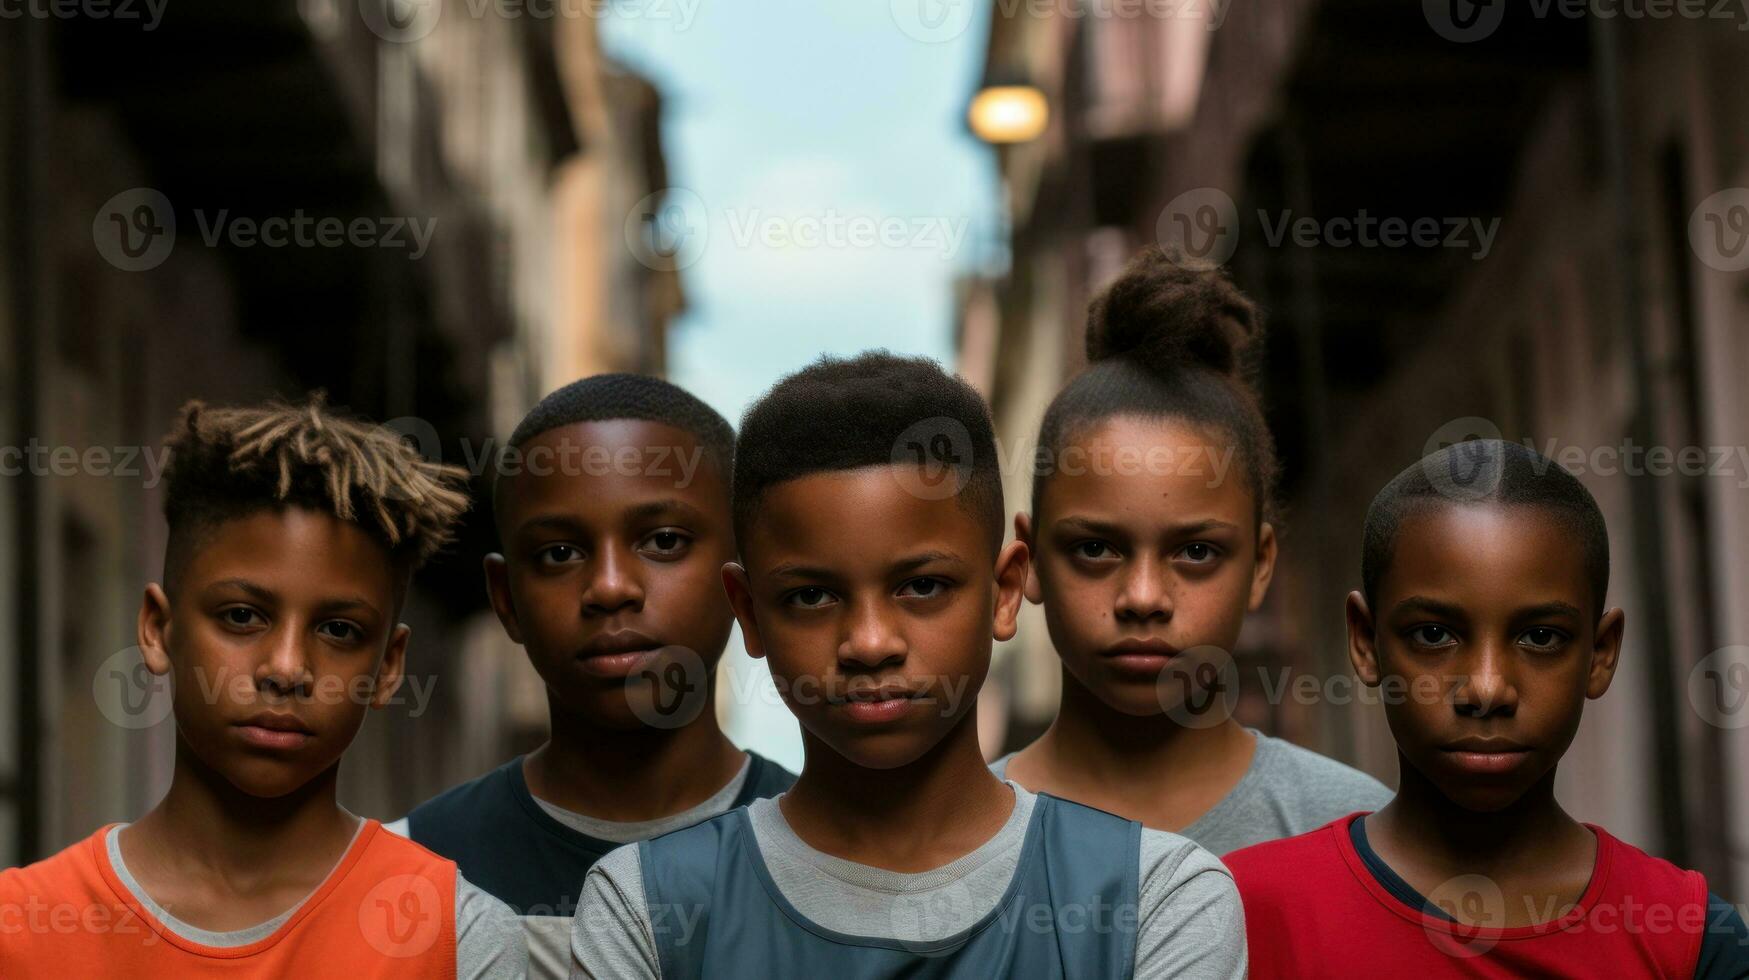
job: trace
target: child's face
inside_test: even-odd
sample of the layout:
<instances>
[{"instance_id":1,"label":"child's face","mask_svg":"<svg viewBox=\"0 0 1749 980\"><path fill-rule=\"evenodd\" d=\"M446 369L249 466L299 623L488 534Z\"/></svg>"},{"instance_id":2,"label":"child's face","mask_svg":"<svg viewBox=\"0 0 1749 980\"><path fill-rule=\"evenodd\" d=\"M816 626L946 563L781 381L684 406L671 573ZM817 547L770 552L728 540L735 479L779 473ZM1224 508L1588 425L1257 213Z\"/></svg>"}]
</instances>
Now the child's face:
<instances>
[{"instance_id":1,"label":"child's face","mask_svg":"<svg viewBox=\"0 0 1749 980\"><path fill-rule=\"evenodd\" d=\"M1017 532L1030 543L1034 559L1026 597L1043 604L1051 638L1068 671L1103 702L1127 715L1158 715L1171 706L1162 699L1164 669L1213 654L1206 647L1233 652L1245 613L1259 604L1267 591L1276 553L1273 528L1256 520L1256 502L1228 444L1212 440L1198 426L1117 416L1091 428L1065 448L1047 482L1038 514L1016 516Z\"/></svg>"},{"instance_id":2,"label":"child's face","mask_svg":"<svg viewBox=\"0 0 1749 980\"><path fill-rule=\"evenodd\" d=\"M993 640L1012 637L1026 560L1024 544L1012 543L993 559L988 529L955 499L923 499L903 489L895 467L875 466L809 475L768 488L742 547L745 566L729 566L724 576L752 656L768 656L774 679L813 747L819 742L861 767L887 769L907 765L927 753L971 713L988 668Z\"/></svg>"},{"instance_id":3,"label":"child's face","mask_svg":"<svg viewBox=\"0 0 1749 980\"><path fill-rule=\"evenodd\" d=\"M714 669L734 621L720 583L720 568L734 557L727 480L689 432L658 423L633 419L567 425L540 435L523 445L523 472L502 479L504 497L498 511L504 551L486 558L487 583L494 607L512 639L524 646L555 702L601 726L630 731L652 723L648 673L671 658L685 658L693 668Z\"/></svg>"},{"instance_id":4,"label":"child's face","mask_svg":"<svg viewBox=\"0 0 1749 980\"><path fill-rule=\"evenodd\" d=\"M318 511L292 507L257 512L220 524L182 566L169 597L157 585L149 586L140 616L140 643L149 668L160 675L173 670L174 711L179 735L200 762L252 797L275 798L293 792L336 764L361 727L366 707L384 705L400 683L408 628L395 622L398 573L385 547L357 525Z\"/></svg>"},{"instance_id":5,"label":"child's face","mask_svg":"<svg viewBox=\"0 0 1749 980\"><path fill-rule=\"evenodd\" d=\"M1557 519L1531 505L1435 504L1402 519L1389 565L1380 578L1371 610L1358 592L1349 597L1350 654L1361 680L1375 686L1388 681L1395 688L1382 691L1388 720L1402 757L1460 807L1491 812L1510 805L1551 773L1576 733L1585 699L1603 696L1613 675L1624 621L1619 609L1598 615L1579 543Z\"/></svg>"}]
</instances>

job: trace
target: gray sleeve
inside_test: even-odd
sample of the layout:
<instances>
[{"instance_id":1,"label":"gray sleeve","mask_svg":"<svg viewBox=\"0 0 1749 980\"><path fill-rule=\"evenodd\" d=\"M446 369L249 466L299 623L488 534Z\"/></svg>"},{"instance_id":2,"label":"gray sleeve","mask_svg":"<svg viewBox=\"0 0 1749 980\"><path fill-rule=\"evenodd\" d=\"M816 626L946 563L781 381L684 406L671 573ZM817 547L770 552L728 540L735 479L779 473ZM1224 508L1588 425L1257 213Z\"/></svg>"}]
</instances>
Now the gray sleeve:
<instances>
[{"instance_id":1,"label":"gray sleeve","mask_svg":"<svg viewBox=\"0 0 1749 980\"><path fill-rule=\"evenodd\" d=\"M1243 980L1248 966L1241 900L1230 873L1216 857L1187 839L1166 832L1143 829L1141 843L1137 945L1134 977L1146 980L1169 977L1203 980Z\"/></svg>"},{"instance_id":2,"label":"gray sleeve","mask_svg":"<svg viewBox=\"0 0 1749 980\"><path fill-rule=\"evenodd\" d=\"M382 828L401 837L410 839L409 818L403 817L396 820L382 824Z\"/></svg>"},{"instance_id":3,"label":"gray sleeve","mask_svg":"<svg viewBox=\"0 0 1749 980\"><path fill-rule=\"evenodd\" d=\"M635 978L660 979L661 967L643 887L638 846L634 844L616 848L592 867L585 879L571 931L572 980L631 980Z\"/></svg>"},{"instance_id":4,"label":"gray sleeve","mask_svg":"<svg viewBox=\"0 0 1749 980\"><path fill-rule=\"evenodd\" d=\"M506 904L470 883L458 872L456 879L455 919L457 980L524 980L528 972L528 956L524 931L521 921Z\"/></svg>"}]
</instances>

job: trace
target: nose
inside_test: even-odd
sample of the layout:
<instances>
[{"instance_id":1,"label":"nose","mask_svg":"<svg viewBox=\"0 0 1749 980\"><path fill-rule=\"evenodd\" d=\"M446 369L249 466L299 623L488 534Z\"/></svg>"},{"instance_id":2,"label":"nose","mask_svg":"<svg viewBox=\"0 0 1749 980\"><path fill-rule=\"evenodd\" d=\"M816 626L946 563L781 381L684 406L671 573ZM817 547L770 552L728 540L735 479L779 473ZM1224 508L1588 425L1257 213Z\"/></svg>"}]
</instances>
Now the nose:
<instances>
[{"instance_id":1,"label":"nose","mask_svg":"<svg viewBox=\"0 0 1749 980\"><path fill-rule=\"evenodd\" d=\"M1143 554L1134 559L1121 573L1123 578L1115 603L1115 610L1119 621L1142 623L1153 621L1164 622L1171 620L1174 606L1166 565L1154 556Z\"/></svg>"},{"instance_id":2,"label":"nose","mask_svg":"<svg viewBox=\"0 0 1749 980\"><path fill-rule=\"evenodd\" d=\"M305 645L308 638L306 631L293 622L281 626L270 644L267 657L258 665L255 674L257 692L277 698L297 697L307 694L314 679Z\"/></svg>"},{"instance_id":3,"label":"nose","mask_svg":"<svg viewBox=\"0 0 1749 980\"><path fill-rule=\"evenodd\" d=\"M636 557L623 548L609 545L599 549L582 598L585 613L589 615L609 615L626 609L639 610L644 600L644 593Z\"/></svg>"},{"instance_id":4,"label":"nose","mask_svg":"<svg viewBox=\"0 0 1749 980\"><path fill-rule=\"evenodd\" d=\"M902 631L896 627L882 603L867 601L857 603L853 608L847 631L839 646L838 659L842 667L854 670L869 670L903 663L908 653L908 644Z\"/></svg>"},{"instance_id":5,"label":"nose","mask_svg":"<svg viewBox=\"0 0 1749 980\"><path fill-rule=\"evenodd\" d=\"M1454 694L1454 708L1460 716L1478 718L1514 716L1519 696L1515 679L1515 658L1502 642L1486 641L1476 647L1466 666L1467 670Z\"/></svg>"}]
</instances>

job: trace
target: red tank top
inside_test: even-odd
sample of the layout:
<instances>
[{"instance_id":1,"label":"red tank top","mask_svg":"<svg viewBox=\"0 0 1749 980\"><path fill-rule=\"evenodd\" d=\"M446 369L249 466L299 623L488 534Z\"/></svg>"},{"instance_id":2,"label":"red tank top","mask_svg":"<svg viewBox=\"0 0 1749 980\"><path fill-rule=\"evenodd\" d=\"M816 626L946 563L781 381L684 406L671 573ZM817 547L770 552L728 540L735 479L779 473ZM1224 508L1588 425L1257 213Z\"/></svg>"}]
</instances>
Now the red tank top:
<instances>
[{"instance_id":1,"label":"red tank top","mask_svg":"<svg viewBox=\"0 0 1749 980\"><path fill-rule=\"evenodd\" d=\"M236 947L209 947L178 936L140 905L116 875L105 844L113 825L41 862L0 873L0 976L10 980L63 980L70 977L163 977L192 978L297 977L301 980L371 980L390 977L453 980L456 975L454 908L456 866L410 841L385 831L370 819L332 873L277 930L256 942Z\"/></svg>"},{"instance_id":2,"label":"red tank top","mask_svg":"<svg viewBox=\"0 0 1749 980\"><path fill-rule=\"evenodd\" d=\"M1535 925L1504 928L1469 926L1427 915L1391 895L1364 865L1350 838L1349 822L1365 814L1353 814L1303 835L1244 848L1223 858L1234 875L1244 904L1251 977L1431 978L1436 977L1651 977L1688 979L1693 976L1706 923L1707 892L1704 877L1651 856L1589 824L1598 841L1595 869L1585 893L1570 912ZM1473 922L1504 914L1504 900L1482 876L1465 876L1445 885L1430 901L1455 901Z\"/></svg>"}]
</instances>

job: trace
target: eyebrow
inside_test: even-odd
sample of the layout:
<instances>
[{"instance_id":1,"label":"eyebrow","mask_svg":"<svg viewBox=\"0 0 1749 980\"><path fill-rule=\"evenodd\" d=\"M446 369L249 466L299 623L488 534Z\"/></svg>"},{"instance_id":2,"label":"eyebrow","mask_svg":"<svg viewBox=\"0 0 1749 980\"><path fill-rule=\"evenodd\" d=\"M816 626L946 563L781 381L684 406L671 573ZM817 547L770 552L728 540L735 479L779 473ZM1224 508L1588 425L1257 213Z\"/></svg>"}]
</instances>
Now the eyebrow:
<instances>
[{"instance_id":1,"label":"eyebrow","mask_svg":"<svg viewBox=\"0 0 1749 980\"><path fill-rule=\"evenodd\" d=\"M1565 615L1577 618L1581 615L1580 609L1572 604L1560 600L1556 600L1516 610L1514 614L1515 618L1526 619Z\"/></svg>"},{"instance_id":2,"label":"eyebrow","mask_svg":"<svg viewBox=\"0 0 1749 980\"><path fill-rule=\"evenodd\" d=\"M832 580L841 577L837 571L823 566L786 562L775 566L768 574L774 577L820 580ZM891 566L890 572L903 574L939 561L960 562L964 560L957 553L937 550L916 554L899 560Z\"/></svg>"},{"instance_id":3,"label":"eyebrow","mask_svg":"<svg viewBox=\"0 0 1749 980\"><path fill-rule=\"evenodd\" d=\"M237 589L264 603L277 603L280 597L270 589L245 579L232 578L212 582L208 589L228 587ZM329 612L350 609L362 609L378 616L379 611L376 605L363 597L354 595L323 598L318 605L319 610Z\"/></svg>"},{"instance_id":4,"label":"eyebrow","mask_svg":"<svg viewBox=\"0 0 1749 980\"><path fill-rule=\"evenodd\" d=\"M1464 614L1461 608L1453 604L1424 596L1415 595L1404 598L1394 605L1392 609L1393 615L1408 612L1419 612L1454 619L1463 618Z\"/></svg>"},{"instance_id":5,"label":"eyebrow","mask_svg":"<svg viewBox=\"0 0 1749 980\"><path fill-rule=\"evenodd\" d=\"M639 521L670 514L677 514L683 517L695 519L702 515L698 508L679 498L665 498L636 504L625 513L628 520Z\"/></svg>"},{"instance_id":6,"label":"eyebrow","mask_svg":"<svg viewBox=\"0 0 1749 980\"><path fill-rule=\"evenodd\" d=\"M1217 530L1238 530L1238 525L1217 519L1207 519L1169 526L1166 531L1173 535L1184 535L1204 533ZM1054 523L1059 527L1067 526L1094 533L1112 534L1123 530L1116 523L1077 516L1071 516L1059 519Z\"/></svg>"},{"instance_id":7,"label":"eyebrow","mask_svg":"<svg viewBox=\"0 0 1749 980\"><path fill-rule=\"evenodd\" d=\"M515 536L520 536L542 530L553 530L565 532L576 532L582 530L582 525L573 518L560 514L548 514L531 517L519 523L515 530Z\"/></svg>"}]
</instances>

